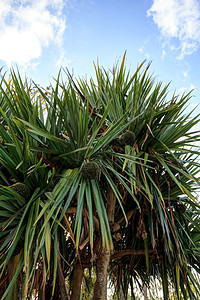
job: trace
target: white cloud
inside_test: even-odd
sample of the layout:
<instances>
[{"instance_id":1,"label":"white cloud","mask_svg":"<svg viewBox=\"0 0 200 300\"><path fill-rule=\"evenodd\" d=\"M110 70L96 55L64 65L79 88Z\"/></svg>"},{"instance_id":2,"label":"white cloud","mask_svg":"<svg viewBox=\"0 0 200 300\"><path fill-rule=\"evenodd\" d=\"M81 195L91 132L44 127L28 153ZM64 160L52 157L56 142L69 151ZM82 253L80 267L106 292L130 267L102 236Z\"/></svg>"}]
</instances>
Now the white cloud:
<instances>
[{"instance_id":1,"label":"white cloud","mask_svg":"<svg viewBox=\"0 0 200 300\"><path fill-rule=\"evenodd\" d=\"M193 90L194 90L195 92L196 88L191 82L190 86L186 87L188 88L184 87L180 87L177 91L177 95L182 95L189 92Z\"/></svg>"},{"instance_id":2,"label":"white cloud","mask_svg":"<svg viewBox=\"0 0 200 300\"><path fill-rule=\"evenodd\" d=\"M65 56L65 52L66 51L62 50L58 59L56 62L56 67L60 68L60 66L68 66L72 61L66 58Z\"/></svg>"},{"instance_id":3,"label":"white cloud","mask_svg":"<svg viewBox=\"0 0 200 300\"><path fill-rule=\"evenodd\" d=\"M145 47L144 45L142 46L139 48L138 47L138 52L142 54L143 54L144 58L145 56L147 60L148 58L149 60L150 56L148 53L144 53L146 52ZM144 44L148 43L148 40L147 40L143 42L145 43Z\"/></svg>"},{"instance_id":4,"label":"white cloud","mask_svg":"<svg viewBox=\"0 0 200 300\"><path fill-rule=\"evenodd\" d=\"M166 55L166 52L163 48L162 53L161 59L162 58L163 60Z\"/></svg>"},{"instance_id":5,"label":"white cloud","mask_svg":"<svg viewBox=\"0 0 200 300\"><path fill-rule=\"evenodd\" d=\"M143 46L139 48L138 51L138 52L143 53L144 47L145 46Z\"/></svg>"},{"instance_id":6,"label":"white cloud","mask_svg":"<svg viewBox=\"0 0 200 300\"><path fill-rule=\"evenodd\" d=\"M177 91L177 95L183 95L185 92L186 94L187 88L183 87L180 87Z\"/></svg>"},{"instance_id":7,"label":"white cloud","mask_svg":"<svg viewBox=\"0 0 200 300\"><path fill-rule=\"evenodd\" d=\"M186 77L187 79L188 73L187 71L182 71L182 73L185 79Z\"/></svg>"},{"instance_id":8,"label":"white cloud","mask_svg":"<svg viewBox=\"0 0 200 300\"><path fill-rule=\"evenodd\" d=\"M152 16L154 21L157 25L161 31L162 35L166 38L170 39L174 38L179 41L179 45L178 50L180 51L177 59L183 59L185 55L190 55L199 48L200 44L200 4L198 0L170 0L166 1L162 0L153 0L153 4L151 8L147 12L147 16ZM173 44L171 48L177 49Z\"/></svg>"},{"instance_id":9,"label":"white cloud","mask_svg":"<svg viewBox=\"0 0 200 300\"><path fill-rule=\"evenodd\" d=\"M0 60L5 61L7 65L11 65L14 62L26 66L36 60L41 56L43 47L48 47L51 43L61 47L62 45L62 39L65 28L65 17L61 14L64 7L64 0L0 0Z\"/></svg>"},{"instance_id":10,"label":"white cloud","mask_svg":"<svg viewBox=\"0 0 200 300\"><path fill-rule=\"evenodd\" d=\"M191 82L189 89L190 90L195 90L196 88Z\"/></svg>"}]
</instances>

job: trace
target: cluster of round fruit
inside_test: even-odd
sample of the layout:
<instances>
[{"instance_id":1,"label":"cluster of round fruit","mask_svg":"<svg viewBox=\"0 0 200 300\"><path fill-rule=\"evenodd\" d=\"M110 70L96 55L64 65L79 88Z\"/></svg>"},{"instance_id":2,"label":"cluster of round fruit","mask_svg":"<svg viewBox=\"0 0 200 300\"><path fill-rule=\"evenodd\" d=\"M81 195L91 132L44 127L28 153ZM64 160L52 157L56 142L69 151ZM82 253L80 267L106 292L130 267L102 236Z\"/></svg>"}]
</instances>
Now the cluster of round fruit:
<instances>
[{"instance_id":1,"label":"cluster of round fruit","mask_svg":"<svg viewBox=\"0 0 200 300\"><path fill-rule=\"evenodd\" d=\"M92 161L85 163L82 167L81 172L84 178L87 179L92 180L98 178L99 173L100 169L98 164L94 161ZM131 131L127 131L124 133L118 138L111 142L115 142L112 144L120 146L127 145L133 146L135 142L135 136L133 132Z\"/></svg>"}]
</instances>

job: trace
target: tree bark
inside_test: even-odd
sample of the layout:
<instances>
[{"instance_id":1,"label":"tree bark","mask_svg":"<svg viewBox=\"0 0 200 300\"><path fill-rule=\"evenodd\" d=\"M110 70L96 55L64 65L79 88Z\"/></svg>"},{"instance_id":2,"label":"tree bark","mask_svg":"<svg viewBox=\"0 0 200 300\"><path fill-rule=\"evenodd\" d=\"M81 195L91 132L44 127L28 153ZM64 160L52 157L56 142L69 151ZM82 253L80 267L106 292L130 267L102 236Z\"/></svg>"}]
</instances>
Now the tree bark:
<instances>
[{"instance_id":1,"label":"tree bark","mask_svg":"<svg viewBox=\"0 0 200 300\"><path fill-rule=\"evenodd\" d=\"M95 284L94 291L93 300L106 300L107 298L107 285L108 269L110 261L110 249L101 249L98 260L97 261L97 276ZM109 223L111 226L114 222L114 215L115 211L116 197L113 191L110 186L108 194L107 208L106 210Z\"/></svg>"},{"instance_id":2,"label":"tree bark","mask_svg":"<svg viewBox=\"0 0 200 300\"><path fill-rule=\"evenodd\" d=\"M147 285L145 284L143 288L143 290L144 300L148 300L147 289Z\"/></svg>"},{"instance_id":3,"label":"tree bark","mask_svg":"<svg viewBox=\"0 0 200 300\"><path fill-rule=\"evenodd\" d=\"M70 300L78 300L80 299L81 289L82 282L83 278L83 269L79 262L77 262L75 266L74 271L72 282L72 291L71 295Z\"/></svg>"},{"instance_id":4,"label":"tree bark","mask_svg":"<svg viewBox=\"0 0 200 300\"><path fill-rule=\"evenodd\" d=\"M13 256L11 256L10 260L9 260L7 265L8 275L8 286L12 280L13 276L14 263L15 257ZM11 299L15 299L15 291L14 286L11 293L9 293L9 295ZM6 289L8 287L7 285Z\"/></svg>"},{"instance_id":5,"label":"tree bark","mask_svg":"<svg viewBox=\"0 0 200 300\"><path fill-rule=\"evenodd\" d=\"M110 260L110 251L105 249L103 249L98 259L97 266L97 276L95 284L93 300L106 300L107 298L107 273Z\"/></svg>"},{"instance_id":6,"label":"tree bark","mask_svg":"<svg viewBox=\"0 0 200 300\"><path fill-rule=\"evenodd\" d=\"M115 207L116 201L116 197L113 191L110 186L108 196L107 209L106 207L107 215L109 223L114 223Z\"/></svg>"},{"instance_id":7,"label":"tree bark","mask_svg":"<svg viewBox=\"0 0 200 300\"><path fill-rule=\"evenodd\" d=\"M126 249L126 250L117 251L113 252L111 256L111 260L115 260L120 258L124 256L137 255L145 255L145 248L144 250L142 249L137 251L137 250L130 249ZM159 253L159 251L152 249L151 248L148 252L150 254L154 254L152 255Z\"/></svg>"}]
</instances>

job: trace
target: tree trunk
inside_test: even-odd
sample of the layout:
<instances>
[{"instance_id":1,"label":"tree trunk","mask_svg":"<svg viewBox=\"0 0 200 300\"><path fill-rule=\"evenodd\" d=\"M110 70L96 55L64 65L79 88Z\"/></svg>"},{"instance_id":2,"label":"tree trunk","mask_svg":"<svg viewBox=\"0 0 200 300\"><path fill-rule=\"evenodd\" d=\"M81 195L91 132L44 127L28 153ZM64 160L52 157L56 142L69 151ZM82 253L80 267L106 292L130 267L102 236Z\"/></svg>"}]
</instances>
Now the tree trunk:
<instances>
[{"instance_id":1,"label":"tree trunk","mask_svg":"<svg viewBox=\"0 0 200 300\"><path fill-rule=\"evenodd\" d=\"M105 249L103 249L98 259L97 266L97 276L95 284L93 300L106 300L107 298L107 273L110 260L110 251Z\"/></svg>"},{"instance_id":2,"label":"tree trunk","mask_svg":"<svg viewBox=\"0 0 200 300\"><path fill-rule=\"evenodd\" d=\"M143 288L143 290L144 300L148 300L147 289L147 285L145 284Z\"/></svg>"},{"instance_id":3,"label":"tree trunk","mask_svg":"<svg viewBox=\"0 0 200 300\"><path fill-rule=\"evenodd\" d=\"M72 282L72 291L71 295L70 300L79 300L80 298L81 290L81 286L83 278L83 269L79 262L77 262L75 266L74 271Z\"/></svg>"},{"instance_id":4,"label":"tree trunk","mask_svg":"<svg viewBox=\"0 0 200 300\"><path fill-rule=\"evenodd\" d=\"M7 265L8 275L8 286L12 280L13 276L14 276L13 272L14 268L14 263L15 257L11 256L10 260L9 260ZM11 293L10 291L9 295L10 299L15 299L15 290L13 286ZM8 287L7 285L6 289Z\"/></svg>"},{"instance_id":5,"label":"tree trunk","mask_svg":"<svg viewBox=\"0 0 200 300\"><path fill-rule=\"evenodd\" d=\"M108 269L110 261L110 250L108 249L101 249L97 263L97 276L95 284L94 291L93 300L106 300L107 298L107 285ZM110 186L108 196L107 207L106 212L107 210L107 215L110 226L114 223L114 216L116 200L116 197L113 191Z\"/></svg>"}]
</instances>

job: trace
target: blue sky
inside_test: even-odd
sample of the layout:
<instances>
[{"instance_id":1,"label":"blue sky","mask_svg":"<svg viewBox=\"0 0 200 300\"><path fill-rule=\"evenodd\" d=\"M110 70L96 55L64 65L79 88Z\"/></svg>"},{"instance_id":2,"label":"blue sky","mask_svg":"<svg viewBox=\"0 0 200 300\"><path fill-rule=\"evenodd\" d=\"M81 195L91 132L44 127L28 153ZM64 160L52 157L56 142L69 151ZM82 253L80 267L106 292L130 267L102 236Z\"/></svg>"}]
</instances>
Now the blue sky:
<instances>
[{"instance_id":1,"label":"blue sky","mask_svg":"<svg viewBox=\"0 0 200 300\"><path fill-rule=\"evenodd\" d=\"M75 77L82 76L89 78L94 75L93 62L97 61L106 68L112 68L113 64L122 58L125 50L127 51L126 64L134 73L135 67L145 59L152 62L150 70L155 76L158 81L171 82L170 89L180 93L194 89L193 96L191 100L192 106L200 103L200 0L194 0L70 0L0 0L0 66L4 66L3 70L7 70L13 65L18 65L20 70L37 83L45 87L49 85L57 74L60 67L68 67Z\"/></svg>"}]
</instances>

